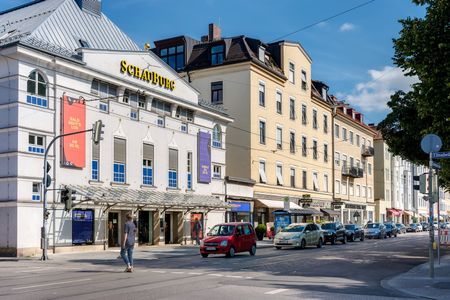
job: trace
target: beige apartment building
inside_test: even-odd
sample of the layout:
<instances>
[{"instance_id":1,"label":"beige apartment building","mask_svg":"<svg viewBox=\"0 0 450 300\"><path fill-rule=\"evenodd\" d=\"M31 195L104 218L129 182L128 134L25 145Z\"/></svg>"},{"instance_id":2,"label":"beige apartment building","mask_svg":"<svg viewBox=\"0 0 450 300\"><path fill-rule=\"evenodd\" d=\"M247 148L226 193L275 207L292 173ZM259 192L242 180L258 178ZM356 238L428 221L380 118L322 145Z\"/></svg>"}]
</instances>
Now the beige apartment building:
<instances>
[{"instance_id":1,"label":"beige apartment building","mask_svg":"<svg viewBox=\"0 0 450 300\"><path fill-rule=\"evenodd\" d=\"M335 104L335 109L333 127L334 142L333 157L334 162L333 193L334 197L333 208L340 209L341 215L341 220L345 223L351 223L364 224L369 221L374 221L375 213L374 190L374 162L373 157L375 152L373 146L373 142L376 132L363 122L363 115L347 104L339 101L333 97Z\"/></svg>"},{"instance_id":2,"label":"beige apartment building","mask_svg":"<svg viewBox=\"0 0 450 300\"><path fill-rule=\"evenodd\" d=\"M255 181L253 198L227 199L232 203L236 203L236 209L229 212L228 221L252 221L256 223L267 223L273 220L273 210L290 208L298 213L298 221L310 219L338 217L339 213L332 211L332 128L331 99L327 94L328 87L323 83L310 80L312 59L298 42L283 41L267 44L259 40L243 36L222 38L218 27L210 23L208 36L204 36L200 41L184 36L180 36L155 42L156 48L152 50L176 70L198 90L205 100L213 105L223 106L235 122L227 128L226 147L226 176ZM373 142L365 128L361 126L361 136ZM373 179L369 184L373 187Z\"/></svg>"}]
</instances>

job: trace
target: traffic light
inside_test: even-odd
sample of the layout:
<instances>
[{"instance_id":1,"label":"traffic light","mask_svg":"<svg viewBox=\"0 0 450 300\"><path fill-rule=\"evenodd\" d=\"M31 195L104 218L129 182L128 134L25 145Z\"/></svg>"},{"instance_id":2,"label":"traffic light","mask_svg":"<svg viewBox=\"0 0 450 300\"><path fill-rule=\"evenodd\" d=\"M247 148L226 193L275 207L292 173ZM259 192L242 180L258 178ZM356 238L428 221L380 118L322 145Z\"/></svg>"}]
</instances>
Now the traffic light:
<instances>
[{"instance_id":1,"label":"traffic light","mask_svg":"<svg viewBox=\"0 0 450 300\"><path fill-rule=\"evenodd\" d=\"M76 195L76 191L71 189L66 186L62 189L61 190L61 203L64 203L66 212L71 210L73 206L73 202L76 198L75 193Z\"/></svg>"},{"instance_id":2,"label":"traffic light","mask_svg":"<svg viewBox=\"0 0 450 300\"><path fill-rule=\"evenodd\" d=\"M428 194L429 193L428 182L428 173L425 173L419 176L419 191L424 194Z\"/></svg>"},{"instance_id":3,"label":"traffic light","mask_svg":"<svg viewBox=\"0 0 450 300\"><path fill-rule=\"evenodd\" d=\"M94 143L97 144L102 140L103 128L105 126L100 119L93 124L93 128L92 137Z\"/></svg>"},{"instance_id":4,"label":"traffic light","mask_svg":"<svg viewBox=\"0 0 450 300\"><path fill-rule=\"evenodd\" d=\"M52 179L50 175L48 174L51 169L51 166L49 162L47 160L45 167L44 165L45 177L43 179L43 186L44 184L47 189L51 184Z\"/></svg>"},{"instance_id":5,"label":"traffic light","mask_svg":"<svg viewBox=\"0 0 450 300\"><path fill-rule=\"evenodd\" d=\"M420 188L420 184L416 184L416 182L420 181L420 176L418 176L414 175L413 177L414 185L413 183L413 188L414 190L418 190L419 192Z\"/></svg>"}]
</instances>

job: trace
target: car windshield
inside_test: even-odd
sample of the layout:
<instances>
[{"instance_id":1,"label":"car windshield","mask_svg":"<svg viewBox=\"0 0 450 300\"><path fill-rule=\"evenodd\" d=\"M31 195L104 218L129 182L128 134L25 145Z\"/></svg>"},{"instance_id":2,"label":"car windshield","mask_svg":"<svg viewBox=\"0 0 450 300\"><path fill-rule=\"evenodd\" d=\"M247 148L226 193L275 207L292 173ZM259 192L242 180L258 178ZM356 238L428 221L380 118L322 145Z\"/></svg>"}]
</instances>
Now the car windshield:
<instances>
[{"instance_id":1,"label":"car windshield","mask_svg":"<svg viewBox=\"0 0 450 300\"><path fill-rule=\"evenodd\" d=\"M401 227L403 225L399 223L396 224L397 227Z\"/></svg>"},{"instance_id":2,"label":"car windshield","mask_svg":"<svg viewBox=\"0 0 450 300\"><path fill-rule=\"evenodd\" d=\"M393 225L388 223L384 225L387 227L385 228L391 228L392 226Z\"/></svg>"},{"instance_id":3,"label":"car windshield","mask_svg":"<svg viewBox=\"0 0 450 300\"><path fill-rule=\"evenodd\" d=\"M293 226L288 226L281 231L284 232L303 232L303 231L305 227L306 226L300 225L295 225Z\"/></svg>"},{"instance_id":4,"label":"car windshield","mask_svg":"<svg viewBox=\"0 0 450 300\"><path fill-rule=\"evenodd\" d=\"M208 235L211 236L230 236L233 234L235 226L233 225L215 225L210 231Z\"/></svg>"},{"instance_id":5,"label":"car windshield","mask_svg":"<svg viewBox=\"0 0 450 300\"><path fill-rule=\"evenodd\" d=\"M345 229L350 230L354 230L355 229L355 225L345 225Z\"/></svg>"},{"instance_id":6,"label":"car windshield","mask_svg":"<svg viewBox=\"0 0 450 300\"><path fill-rule=\"evenodd\" d=\"M322 227L320 228L325 229L335 229L336 227L334 223L326 223L320 226Z\"/></svg>"},{"instance_id":7,"label":"car windshield","mask_svg":"<svg viewBox=\"0 0 450 300\"><path fill-rule=\"evenodd\" d=\"M379 228L380 224L376 223L370 223L366 225L366 228Z\"/></svg>"},{"instance_id":8,"label":"car windshield","mask_svg":"<svg viewBox=\"0 0 450 300\"><path fill-rule=\"evenodd\" d=\"M415 224L410 224L410 227L415 227L417 225Z\"/></svg>"}]
</instances>

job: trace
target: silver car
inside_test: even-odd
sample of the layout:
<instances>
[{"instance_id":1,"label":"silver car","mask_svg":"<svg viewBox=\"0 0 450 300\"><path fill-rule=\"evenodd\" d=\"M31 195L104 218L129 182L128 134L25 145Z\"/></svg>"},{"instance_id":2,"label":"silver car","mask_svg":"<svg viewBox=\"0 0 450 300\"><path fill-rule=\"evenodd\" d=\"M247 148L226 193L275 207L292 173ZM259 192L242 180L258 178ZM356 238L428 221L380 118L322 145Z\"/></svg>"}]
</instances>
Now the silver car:
<instances>
[{"instance_id":1,"label":"silver car","mask_svg":"<svg viewBox=\"0 0 450 300\"><path fill-rule=\"evenodd\" d=\"M320 227L320 226L314 223L294 223L289 225L275 235L274 240L274 245L276 249L280 249L283 247L291 247L304 248L307 246L316 246L321 249L324 239L323 232Z\"/></svg>"}]
</instances>

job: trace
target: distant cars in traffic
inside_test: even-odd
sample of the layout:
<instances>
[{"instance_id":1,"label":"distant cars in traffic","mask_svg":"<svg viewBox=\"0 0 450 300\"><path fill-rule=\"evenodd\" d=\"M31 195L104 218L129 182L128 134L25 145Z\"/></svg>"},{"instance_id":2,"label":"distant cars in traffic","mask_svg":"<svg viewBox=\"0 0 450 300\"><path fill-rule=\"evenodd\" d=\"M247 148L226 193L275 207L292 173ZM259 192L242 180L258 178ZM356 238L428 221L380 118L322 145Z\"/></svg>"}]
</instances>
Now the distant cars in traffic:
<instances>
[{"instance_id":1,"label":"distant cars in traffic","mask_svg":"<svg viewBox=\"0 0 450 300\"><path fill-rule=\"evenodd\" d=\"M370 238L368 239L376 238L380 239L382 238L386 238L386 228L384 224L382 223L369 223L365 225L364 231L365 237Z\"/></svg>"},{"instance_id":2,"label":"distant cars in traffic","mask_svg":"<svg viewBox=\"0 0 450 300\"><path fill-rule=\"evenodd\" d=\"M395 224L393 223L385 223L385 228L386 234L389 238L393 237L397 237L398 231L398 230Z\"/></svg>"},{"instance_id":3,"label":"distant cars in traffic","mask_svg":"<svg viewBox=\"0 0 450 300\"><path fill-rule=\"evenodd\" d=\"M324 235L319 225L312 223L294 223L289 225L276 234L274 238L274 245L276 249L280 249L283 247L294 247L303 249L307 246L316 246L317 248L321 248L324 242Z\"/></svg>"},{"instance_id":4,"label":"distant cars in traffic","mask_svg":"<svg viewBox=\"0 0 450 300\"><path fill-rule=\"evenodd\" d=\"M409 232L418 232L420 231L417 223L413 223L409 224L406 228L406 231Z\"/></svg>"},{"instance_id":5,"label":"distant cars in traffic","mask_svg":"<svg viewBox=\"0 0 450 300\"><path fill-rule=\"evenodd\" d=\"M345 230L347 241L355 242L358 238L360 241L364 241L364 232L363 228L356 224L347 224L343 227L345 227Z\"/></svg>"},{"instance_id":6,"label":"distant cars in traffic","mask_svg":"<svg viewBox=\"0 0 450 300\"><path fill-rule=\"evenodd\" d=\"M328 223L324 223L321 225L324 235L324 243L330 242L330 243L334 245L335 243L339 241L345 244L347 239L346 236L346 230L343 225L339 222L326 222Z\"/></svg>"},{"instance_id":7,"label":"distant cars in traffic","mask_svg":"<svg viewBox=\"0 0 450 300\"><path fill-rule=\"evenodd\" d=\"M228 257L234 257L236 253L249 251L250 255L256 255L257 238L253 226L249 223L240 223L227 223L215 225L201 242L200 251L201 256L205 258L212 254L224 254Z\"/></svg>"},{"instance_id":8,"label":"distant cars in traffic","mask_svg":"<svg viewBox=\"0 0 450 300\"><path fill-rule=\"evenodd\" d=\"M396 226L398 230L398 234L405 234L406 232L406 226L404 224L400 223L396 223Z\"/></svg>"}]
</instances>

